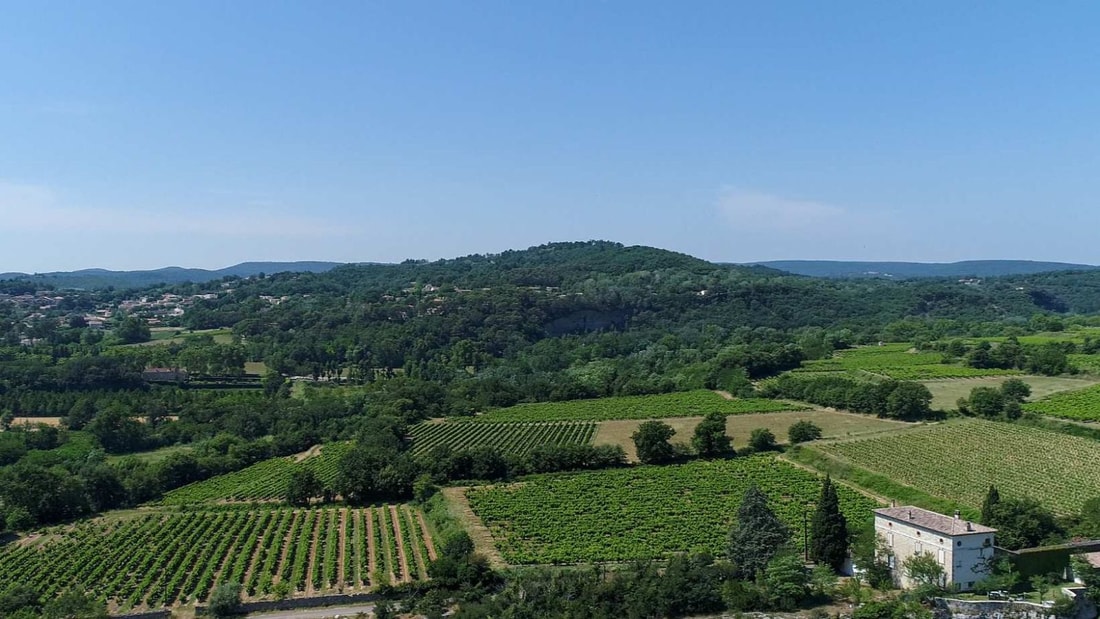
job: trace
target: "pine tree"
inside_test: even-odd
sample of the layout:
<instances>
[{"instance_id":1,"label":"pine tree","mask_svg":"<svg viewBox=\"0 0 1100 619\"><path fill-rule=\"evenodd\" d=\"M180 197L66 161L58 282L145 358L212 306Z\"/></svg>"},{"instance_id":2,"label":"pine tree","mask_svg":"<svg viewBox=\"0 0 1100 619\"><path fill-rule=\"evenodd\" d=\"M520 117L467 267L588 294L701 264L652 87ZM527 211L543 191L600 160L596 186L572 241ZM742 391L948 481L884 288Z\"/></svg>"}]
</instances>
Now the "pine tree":
<instances>
[{"instance_id":1,"label":"pine tree","mask_svg":"<svg viewBox=\"0 0 1100 619\"><path fill-rule=\"evenodd\" d=\"M997 489L991 485L986 497L983 502L981 510L981 522L986 525L990 525L993 519L993 513L996 505L1000 503L1000 497Z\"/></svg>"},{"instance_id":2,"label":"pine tree","mask_svg":"<svg viewBox=\"0 0 1100 619\"><path fill-rule=\"evenodd\" d=\"M809 556L817 563L827 565L838 572L842 569L848 553L848 532L846 520L839 507L839 502L835 487L827 475L823 483L821 494L811 523Z\"/></svg>"},{"instance_id":3,"label":"pine tree","mask_svg":"<svg viewBox=\"0 0 1100 619\"><path fill-rule=\"evenodd\" d=\"M764 571L771 559L789 543L789 531L787 527L768 506L766 497L756 485L752 485L746 491L738 512L738 522L730 532L729 545L729 557L736 567L740 579L754 579L758 571Z\"/></svg>"}]
</instances>

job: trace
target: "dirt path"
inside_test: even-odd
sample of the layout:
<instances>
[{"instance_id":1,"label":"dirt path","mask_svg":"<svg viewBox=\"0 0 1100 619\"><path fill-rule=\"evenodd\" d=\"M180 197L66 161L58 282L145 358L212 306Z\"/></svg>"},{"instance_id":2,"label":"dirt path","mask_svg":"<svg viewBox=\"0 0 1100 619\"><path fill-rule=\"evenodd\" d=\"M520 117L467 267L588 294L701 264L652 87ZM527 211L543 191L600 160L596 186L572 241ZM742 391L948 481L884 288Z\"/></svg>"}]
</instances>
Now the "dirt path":
<instances>
[{"instance_id":1,"label":"dirt path","mask_svg":"<svg viewBox=\"0 0 1100 619\"><path fill-rule=\"evenodd\" d=\"M447 500L452 512L463 524L473 540L476 551L486 557L493 568L503 568L509 566L495 546L491 533L481 520L473 511L466 496L467 487L446 487L441 491Z\"/></svg>"},{"instance_id":2,"label":"dirt path","mask_svg":"<svg viewBox=\"0 0 1100 619\"><path fill-rule=\"evenodd\" d=\"M373 508L367 508L362 511L363 520L365 524L365 534L367 542L367 548L368 556L363 559L367 561L368 568L367 577L364 582L369 586L374 586L378 584L374 580L377 569L376 552L374 532L374 527ZM360 565L363 566L363 561L360 561Z\"/></svg>"},{"instance_id":3,"label":"dirt path","mask_svg":"<svg viewBox=\"0 0 1100 619\"><path fill-rule=\"evenodd\" d=\"M714 392L722 397L727 400L733 400L734 396L730 392L722 390L714 390Z\"/></svg>"},{"instance_id":4,"label":"dirt path","mask_svg":"<svg viewBox=\"0 0 1100 619\"><path fill-rule=\"evenodd\" d=\"M438 558L433 539L422 512L417 511L416 516L428 554L429 560L434 561Z\"/></svg>"},{"instance_id":5,"label":"dirt path","mask_svg":"<svg viewBox=\"0 0 1100 619\"><path fill-rule=\"evenodd\" d=\"M315 445L309 449L309 450L293 455L294 462L301 462L307 459L320 455L322 449L321 445Z\"/></svg>"},{"instance_id":6,"label":"dirt path","mask_svg":"<svg viewBox=\"0 0 1100 619\"><path fill-rule=\"evenodd\" d=\"M402 582L412 582L413 576L410 569L402 531L403 525L396 505L390 505L389 508L392 525L399 562L402 574Z\"/></svg>"},{"instance_id":7,"label":"dirt path","mask_svg":"<svg viewBox=\"0 0 1100 619\"><path fill-rule=\"evenodd\" d=\"M311 538L309 554L309 559L307 563L305 588L304 590L307 596L316 594L317 590L314 586L314 576L318 560L323 557L323 551L319 546L320 533L326 520L330 519L330 515L322 511L320 517L315 518L313 529L311 532Z\"/></svg>"},{"instance_id":8,"label":"dirt path","mask_svg":"<svg viewBox=\"0 0 1100 619\"><path fill-rule=\"evenodd\" d=\"M886 497L871 492L853 483L841 478L830 478L835 483L840 484L845 486L884 505L890 505L892 500ZM822 472L810 466L791 460L785 455L778 455L777 459L791 465L821 477Z\"/></svg>"},{"instance_id":9,"label":"dirt path","mask_svg":"<svg viewBox=\"0 0 1100 619\"><path fill-rule=\"evenodd\" d=\"M294 532L295 526L299 518L304 518L304 512L300 511L295 511L282 542L279 561L276 567L276 572L272 579L272 584L277 584L282 581L282 572L288 558L291 538Z\"/></svg>"},{"instance_id":10,"label":"dirt path","mask_svg":"<svg viewBox=\"0 0 1100 619\"><path fill-rule=\"evenodd\" d=\"M349 510L344 509L338 511L340 519L338 524L339 528L339 533L337 554L338 558L337 573L337 583L340 583L341 589L346 580L346 568L347 562L346 551L346 547L348 520L350 519L350 514Z\"/></svg>"}]
</instances>

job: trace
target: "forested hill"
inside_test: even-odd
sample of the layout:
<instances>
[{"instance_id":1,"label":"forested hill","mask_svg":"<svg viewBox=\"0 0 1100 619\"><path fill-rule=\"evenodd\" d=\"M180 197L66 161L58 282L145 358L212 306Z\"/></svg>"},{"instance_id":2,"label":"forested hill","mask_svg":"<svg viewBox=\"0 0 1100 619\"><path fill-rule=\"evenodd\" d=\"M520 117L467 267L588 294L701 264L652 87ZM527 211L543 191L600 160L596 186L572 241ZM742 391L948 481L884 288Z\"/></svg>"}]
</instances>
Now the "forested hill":
<instances>
[{"instance_id":1,"label":"forested hill","mask_svg":"<svg viewBox=\"0 0 1100 619\"><path fill-rule=\"evenodd\" d=\"M248 277L262 273L297 272L322 272L330 270L340 264L331 262L247 262L217 270L211 270L192 268L170 267L152 270L126 271L115 271L103 269L84 269L76 271L29 274L12 272L0 274L0 280L22 280L51 286L58 289L69 289L138 288L154 286L160 284L175 284L187 282L202 283L221 279L227 276Z\"/></svg>"},{"instance_id":2,"label":"forested hill","mask_svg":"<svg viewBox=\"0 0 1100 619\"><path fill-rule=\"evenodd\" d=\"M1100 267L1080 264L1018 260L982 260L945 263L838 261L816 260L788 260L762 262L756 264L799 275L828 278L893 278L898 279L917 278L964 277L992 277L1033 274L1060 271L1075 271L1094 270Z\"/></svg>"}]
</instances>

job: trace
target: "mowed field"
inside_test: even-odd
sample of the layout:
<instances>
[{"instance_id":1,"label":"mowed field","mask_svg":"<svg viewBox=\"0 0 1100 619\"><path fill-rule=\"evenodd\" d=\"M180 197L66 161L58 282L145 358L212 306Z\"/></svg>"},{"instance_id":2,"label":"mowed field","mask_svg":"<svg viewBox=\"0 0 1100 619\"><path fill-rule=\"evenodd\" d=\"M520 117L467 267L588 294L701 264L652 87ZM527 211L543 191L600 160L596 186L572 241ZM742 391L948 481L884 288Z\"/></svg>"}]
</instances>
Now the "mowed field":
<instances>
[{"instance_id":1,"label":"mowed field","mask_svg":"<svg viewBox=\"0 0 1100 619\"><path fill-rule=\"evenodd\" d=\"M506 408L492 410L476 416L471 421L476 423L562 421L599 421L629 419L655 419L702 416L712 412L731 415L808 409L805 405L777 400L752 398L740 399L730 399L709 390L697 390L685 392L638 396L630 396L557 402L521 404Z\"/></svg>"},{"instance_id":2,"label":"mowed field","mask_svg":"<svg viewBox=\"0 0 1100 619\"><path fill-rule=\"evenodd\" d=\"M975 508L980 506L990 486L995 485L1003 496L1030 496L1058 513L1077 513L1087 499L1100 496L1100 442L1019 425L974 419L965 419L917 427L907 431L834 442L817 443L809 447L930 494Z\"/></svg>"},{"instance_id":3,"label":"mowed field","mask_svg":"<svg viewBox=\"0 0 1100 619\"><path fill-rule=\"evenodd\" d=\"M771 506L793 531L792 539L800 544L803 510L811 510L820 493L821 477L766 455L727 460L695 461L680 465L632 467L580 473L537 476L512 484L467 489L466 495L473 512L484 523L505 560L517 564L617 561L664 556L669 553L702 550L721 556L743 494L750 484L757 484L770 498ZM876 502L843 486L837 487L842 509L851 522L867 522Z\"/></svg>"},{"instance_id":4,"label":"mowed field","mask_svg":"<svg viewBox=\"0 0 1100 619\"><path fill-rule=\"evenodd\" d=\"M435 544L420 512L406 504L355 508L149 512L123 517L112 517L51 529L47 535L0 547L0 581L26 583L45 596L53 596L77 583L96 595L107 598L114 610L156 608L206 599L218 582L242 582L245 599L270 598L279 583L287 583L292 594L316 594L368 590L384 583L391 584L427 579L427 563L436 556Z\"/></svg>"},{"instance_id":5,"label":"mowed field","mask_svg":"<svg viewBox=\"0 0 1100 619\"><path fill-rule=\"evenodd\" d=\"M1006 376L948 380L931 380L922 382L933 394L932 408L939 410L956 410L958 399L968 397L971 390L977 387L998 387L1005 381L1011 378L1017 378L1027 383L1032 388L1031 402L1057 393L1080 390L1100 383L1100 377L1056 377L1021 375L1019 376Z\"/></svg>"},{"instance_id":6,"label":"mowed field","mask_svg":"<svg viewBox=\"0 0 1100 619\"><path fill-rule=\"evenodd\" d=\"M788 428L797 421L808 420L822 428L823 438L837 438L907 428L913 424L848 413L817 410L813 411L793 411L757 414L731 415L726 418L727 435L732 436L734 448L744 448L753 429L766 428L772 431L780 443L788 443ZM632 435L643 421L635 420L602 421L592 440L593 444L616 444L622 446L630 461L638 461ZM677 432L670 441L689 444L695 428L703 417L682 417L662 420Z\"/></svg>"}]
</instances>

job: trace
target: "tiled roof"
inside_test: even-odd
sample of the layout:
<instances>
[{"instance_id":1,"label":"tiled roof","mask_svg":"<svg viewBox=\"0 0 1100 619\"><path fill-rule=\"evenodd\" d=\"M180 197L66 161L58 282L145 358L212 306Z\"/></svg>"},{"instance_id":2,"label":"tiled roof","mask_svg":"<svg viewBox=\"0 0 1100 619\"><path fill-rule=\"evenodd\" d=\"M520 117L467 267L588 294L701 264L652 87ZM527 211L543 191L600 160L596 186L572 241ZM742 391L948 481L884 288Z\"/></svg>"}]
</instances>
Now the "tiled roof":
<instances>
[{"instance_id":1,"label":"tiled roof","mask_svg":"<svg viewBox=\"0 0 1100 619\"><path fill-rule=\"evenodd\" d=\"M996 529L954 517L911 506L884 508L874 510L877 515L923 528L935 532L950 536L990 533L995 533Z\"/></svg>"}]
</instances>

